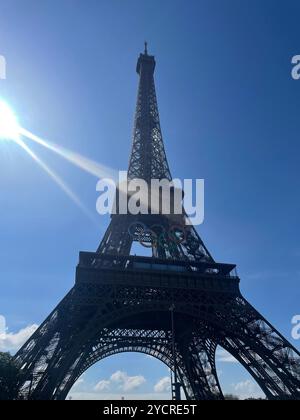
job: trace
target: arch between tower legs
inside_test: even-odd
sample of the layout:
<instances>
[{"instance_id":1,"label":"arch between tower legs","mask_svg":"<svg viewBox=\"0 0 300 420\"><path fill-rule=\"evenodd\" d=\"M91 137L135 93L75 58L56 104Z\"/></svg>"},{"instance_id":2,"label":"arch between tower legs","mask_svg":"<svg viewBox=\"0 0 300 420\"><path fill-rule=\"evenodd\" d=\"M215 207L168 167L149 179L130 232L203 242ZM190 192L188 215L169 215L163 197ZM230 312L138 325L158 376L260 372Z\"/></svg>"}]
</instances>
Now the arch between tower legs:
<instances>
[{"instance_id":1,"label":"arch between tower legs","mask_svg":"<svg viewBox=\"0 0 300 420\"><path fill-rule=\"evenodd\" d=\"M174 362L172 350L172 339L170 335L170 331L160 330L155 331L151 330L136 329L104 328L93 345L89 346L79 357L71 372L69 371L63 378L53 397L55 399L65 399L73 385L86 370L96 363L110 356L125 352L137 352L150 355L162 362L172 370L174 370ZM218 380L215 364L215 355L216 345L211 341L198 339L197 342L190 342L184 337L180 337L176 342L176 361L177 371L183 391L187 400L212 400L223 399L223 395ZM184 335L191 337L191 334Z\"/></svg>"},{"instance_id":2,"label":"arch between tower legs","mask_svg":"<svg viewBox=\"0 0 300 420\"><path fill-rule=\"evenodd\" d=\"M218 344L228 351L245 367L265 393L268 398L284 398L295 399L300 398L300 386L299 353L240 296L235 296L224 293L212 294L202 292L161 289L147 288L121 288L112 292L111 286L101 288L101 299L89 290L88 296L84 295L83 290L73 290L68 295L16 356L16 360L26 371L27 387L23 388L23 397L35 399L64 399L79 376L94 363L111 355L127 351L136 351L150 354L172 368L173 364L170 327L170 302L175 304L175 323L176 363L180 380L187 399L223 399L215 364L215 352Z\"/></svg>"}]
</instances>

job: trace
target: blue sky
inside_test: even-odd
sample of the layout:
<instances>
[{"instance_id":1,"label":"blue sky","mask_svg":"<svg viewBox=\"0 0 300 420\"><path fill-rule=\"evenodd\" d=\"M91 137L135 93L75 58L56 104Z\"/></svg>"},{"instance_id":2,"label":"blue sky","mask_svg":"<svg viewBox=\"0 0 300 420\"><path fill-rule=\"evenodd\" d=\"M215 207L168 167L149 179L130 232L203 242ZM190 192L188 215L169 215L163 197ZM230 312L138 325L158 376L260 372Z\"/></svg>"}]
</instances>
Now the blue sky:
<instances>
[{"instance_id":1,"label":"blue sky","mask_svg":"<svg viewBox=\"0 0 300 420\"><path fill-rule=\"evenodd\" d=\"M137 87L136 60L145 39L149 41L149 51L157 57L156 83L164 141L173 176L181 178L204 178L206 183L205 223L198 230L216 261L237 263L242 290L247 299L299 348L300 342L291 339L291 318L300 312L299 220L300 204L299 158L300 154L299 128L300 82L291 78L291 57L300 53L299 1L245 0L150 1L48 0L0 0L0 52L7 60L7 80L0 80L0 96L10 103L23 126L34 133L80 153L109 167L123 170L127 168ZM92 223L19 146L4 142L0 146L0 267L1 283L0 310L12 335L24 328L41 322L54 306L73 285L79 250L96 250L109 220L96 215L96 180L37 145L32 145L33 150L67 181L97 218L97 224ZM128 377L144 375L145 381L133 391L148 396L160 379L168 375L166 368L142 355L122 355L104 361L87 372L83 383L77 385L79 392L94 392L94 385L102 380L110 381L110 392L122 393L127 376L121 375L119 383L110 379L117 370L125 371ZM220 361L221 381L228 392L250 389L249 378L236 364Z\"/></svg>"}]
</instances>

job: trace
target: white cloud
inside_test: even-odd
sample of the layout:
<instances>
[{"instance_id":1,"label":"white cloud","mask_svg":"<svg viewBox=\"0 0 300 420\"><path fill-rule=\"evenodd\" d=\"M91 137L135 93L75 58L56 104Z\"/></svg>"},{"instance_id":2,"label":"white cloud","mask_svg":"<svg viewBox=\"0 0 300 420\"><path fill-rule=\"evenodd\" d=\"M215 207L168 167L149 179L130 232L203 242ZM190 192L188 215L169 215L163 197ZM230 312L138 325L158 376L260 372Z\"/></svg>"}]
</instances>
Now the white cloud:
<instances>
[{"instance_id":1,"label":"white cloud","mask_svg":"<svg viewBox=\"0 0 300 420\"><path fill-rule=\"evenodd\" d=\"M137 376L129 377L124 381L122 388L125 392L128 391L139 388L140 386L146 382L146 379L141 375Z\"/></svg>"},{"instance_id":2,"label":"white cloud","mask_svg":"<svg viewBox=\"0 0 300 420\"><path fill-rule=\"evenodd\" d=\"M102 392L111 390L114 387L125 392L129 392L138 388L146 382L146 379L141 375L134 376L130 376L124 371L119 370L112 374L108 380L102 380L98 382L94 388L94 391Z\"/></svg>"},{"instance_id":3,"label":"white cloud","mask_svg":"<svg viewBox=\"0 0 300 420\"><path fill-rule=\"evenodd\" d=\"M154 391L158 393L162 393L165 392L170 391L171 386L170 381L170 377L167 376L162 378L155 384L154 389Z\"/></svg>"},{"instance_id":4,"label":"white cloud","mask_svg":"<svg viewBox=\"0 0 300 420\"><path fill-rule=\"evenodd\" d=\"M6 333L6 321L4 316L2 315L0 315L0 340Z\"/></svg>"},{"instance_id":5,"label":"white cloud","mask_svg":"<svg viewBox=\"0 0 300 420\"><path fill-rule=\"evenodd\" d=\"M114 373L113 373L110 378L111 382L119 383L120 384L120 388L125 391L130 391L139 387L146 382L146 380L142 375L132 376L128 376L127 372L122 371L118 371Z\"/></svg>"},{"instance_id":6,"label":"white cloud","mask_svg":"<svg viewBox=\"0 0 300 420\"><path fill-rule=\"evenodd\" d=\"M117 371L111 375L110 380L114 382L124 382L128 376L126 372L122 371Z\"/></svg>"},{"instance_id":7,"label":"white cloud","mask_svg":"<svg viewBox=\"0 0 300 420\"><path fill-rule=\"evenodd\" d=\"M98 382L94 388L95 391L108 391L110 388L110 380L102 380Z\"/></svg>"},{"instance_id":8,"label":"white cloud","mask_svg":"<svg viewBox=\"0 0 300 420\"><path fill-rule=\"evenodd\" d=\"M84 379L83 378L79 378L74 384L73 387L78 387L84 383Z\"/></svg>"},{"instance_id":9,"label":"white cloud","mask_svg":"<svg viewBox=\"0 0 300 420\"><path fill-rule=\"evenodd\" d=\"M241 382L240 382L235 385L234 386L235 393L241 398L245 399L251 397L256 398L265 397L258 385L254 382L250 380L246 380Z\"/></svg>"},{"instance_id":10,"label":"white cloud","mask_svg":"<svg viewBox=\"0 0 300 420\"><path fill-rule=\"evenodd\" d=\"M216 358L218 362L229 363L238 363L238 361L229 353L225 350L221 348L218 348L216 354Z\"/></svg>"},{"instance_id":11,"label":"white cloud","mask_svg":"<svg viewBox=\"0 0 300 420\"><path fill-rule=\"evenodd\" d=\"M7 330L5 317L1 315L0 318L0 351L4 352L8 352L15 353L28 339L37 329L39 325L33 324L28 326L14 333L10 332Z\"/></svg>"}]
</instances>

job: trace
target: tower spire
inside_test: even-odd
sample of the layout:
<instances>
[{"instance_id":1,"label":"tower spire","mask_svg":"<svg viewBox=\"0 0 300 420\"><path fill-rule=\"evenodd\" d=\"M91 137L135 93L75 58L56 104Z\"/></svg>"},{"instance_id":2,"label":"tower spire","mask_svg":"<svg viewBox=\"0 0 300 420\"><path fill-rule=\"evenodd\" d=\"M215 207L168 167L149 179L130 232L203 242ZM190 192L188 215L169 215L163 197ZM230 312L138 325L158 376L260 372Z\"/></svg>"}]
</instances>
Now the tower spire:
<instances>
[{"instance_id":1,"label":"tower spire","mask_svg":"<svg viewBox=\"0 0 300 420\"><path fill-rule=\"evenodd\" d=\"M139 56L136 69L139 76L139 84L134 126L133 142L129 165L128 174L128 179L141 178L149 182L153 179L167 179L171 180L171 176L168 164L164 146L160 124L154 79L155 59L153 55L148 55L148 43L145 42L145 52Z\"/></svg>"}]
</instances>

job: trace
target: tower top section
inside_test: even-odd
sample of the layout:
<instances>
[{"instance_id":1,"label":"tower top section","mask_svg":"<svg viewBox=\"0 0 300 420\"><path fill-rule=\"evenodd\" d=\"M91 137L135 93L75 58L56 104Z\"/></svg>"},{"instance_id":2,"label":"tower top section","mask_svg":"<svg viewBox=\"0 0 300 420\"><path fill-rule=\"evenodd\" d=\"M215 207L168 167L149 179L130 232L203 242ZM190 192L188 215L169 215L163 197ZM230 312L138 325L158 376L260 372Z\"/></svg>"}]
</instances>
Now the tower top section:
<instances>
[{"instance_id":1,"label":"tower top section","mask_svg":"<svg viewBox=\"0 0 300 420\"><path fill-rule=\"evenodd\" d=\"M148 55L148 44L146 41L144 44L145 46L144 51L145 52L140 54L138 59L137 64L136 70L139 75L144 71L150 72L152 75L154 72L156 63L155 60L154 56L150 55Z\"/></svg>"},{"instance_id":2,"label":"tower top section","mask_svg":"<svg viewBox=\"0 0 300 420\"><path fill-rule=\"evenodd\" d=\"M165 179L172 180L164 147L160 124L158 108L155 87L154 77L155 61L154 56L148 54L148 46L146 42L144 52L139 55L136 69L139 76L139 82L133 134L133 142L128 171L128 179L140 178L150 183L152 179Z\"/></svg>"}]
</instances>

